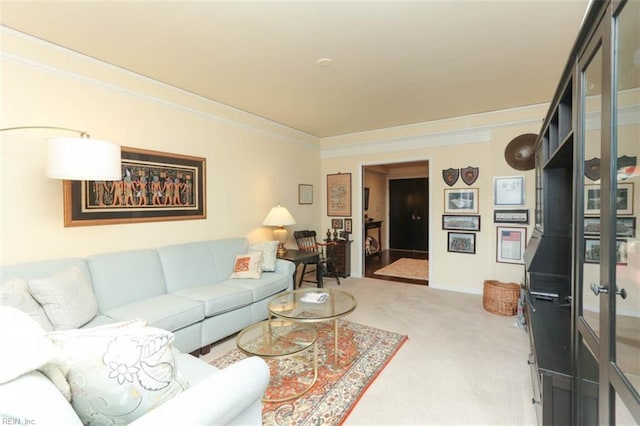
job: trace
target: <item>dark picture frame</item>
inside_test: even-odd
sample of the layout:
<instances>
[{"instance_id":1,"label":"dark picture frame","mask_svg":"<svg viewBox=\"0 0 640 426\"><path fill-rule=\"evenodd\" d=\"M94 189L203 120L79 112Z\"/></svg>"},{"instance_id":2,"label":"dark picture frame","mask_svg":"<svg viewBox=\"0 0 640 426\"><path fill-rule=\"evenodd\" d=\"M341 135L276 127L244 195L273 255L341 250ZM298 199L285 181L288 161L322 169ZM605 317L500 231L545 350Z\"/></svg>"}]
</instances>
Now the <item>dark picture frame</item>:
<instances>
[{"instance_id":1,"label":"dark picture frame","mask_svg":"<svg viewBox=\"0 0 640 426\"><path fill-rule=\"evenodd\" d=\"M455 253L476 254L476 234L474 233L452 232L448 232L448 240L447 251Z\"/></svg>"},{"instance_id":2,"label":"dark picture frame","mask_svg":"<svg viewBox=\"0 0 640 426\"><path fill-rule=\"evenodd\" d=\"M122 179L118 181L64 181L63 189L64 199L64 227L163 221L205 219L206 215L206 158L148 150L122 146L121 150L122 166Z\"/></svg>"},{"instance_id":3,"label":"dark picture frame","mask_svg":"<svg viewBox=\"0 0 640 426\"><path fill-rule=\"evenodd\" d=\"M352 232L352 219L348 218L345 218L344 223L344 229L347 234L351 234Z\"/></svg>"},{"instance_id":4,"label":"dark picture frame","mask_svg":"<svg viewBox=\"0 0 640 426\"><path fill-rule=\"evenodd\" d=\"M444 214L442 217L442 230L455 230L468 231L479 232L481 225L481 217L478 215L448 215Z\"/></svg>"},{"instance_id":5,"label":"dark picture frame","mask_svg":"<svg viewBox=\"0 0 640 426\"><path fill-rule=\"evenodd\" d=\"M584 243L585 241L584 263L593 263L595 264L600 263L601 250L600 249L600 239L594 238L585 238ZM628 261L628 244L626 239L616 239L616 265L627 265Z\"/></svg>"},{"instance_id":6,"label":"dark picture frame","mask_svg":"<svg viewBox=\"0 0 640 426\"><path fill-rule=\"evenodd\" d=\"M340 173L336 174L327 174L327 216L341 216L350 217L352 216L351 189L351 173Z\"/></svg>"},{"instance_id":7,"label":"dark picture frame","mask_svg":"<svg viewBox=\"0 0 640 426\"><path fill-rule=\"evenodd\" d=\"M516 209L514 210L494 210L494 223L502 223L525 224L529 224L529 209Z\"/></svg>"},{"instance_id":8,"label":"dark picture frame","mask_svg":"<svg viewBox=\"0 0 640 426\"><path fill-rule=\"evenodd\" d=\"M621 238L635 238L636 234L636 217L617 217L616 232L616 237ZM600 225L600 216L588 216L584 218L584 236L590 236L599 237L601 232Z\"/></svg>"},{"instance_id":9,"label":"dark picture frame","mask_svg":"<svg viewBox=\"0 0 640 426\"><path fill-rule=\"evenodd\" d=\"M342 229L343 227L343 219L337 219L333 218L335 219L331 219L331 225L332 229Z\"/></svg>"}]
</instances>

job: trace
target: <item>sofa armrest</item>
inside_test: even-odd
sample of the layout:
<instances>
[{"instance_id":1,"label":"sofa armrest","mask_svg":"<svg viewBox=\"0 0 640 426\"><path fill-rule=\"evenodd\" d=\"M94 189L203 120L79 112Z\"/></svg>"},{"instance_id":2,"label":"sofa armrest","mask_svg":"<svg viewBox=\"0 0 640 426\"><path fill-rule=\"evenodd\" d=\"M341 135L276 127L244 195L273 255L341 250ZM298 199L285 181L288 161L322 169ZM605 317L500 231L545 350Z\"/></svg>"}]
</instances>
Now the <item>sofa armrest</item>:
<instances>
[{"instance_id":1,"label":"sofa armrest","mask_svg":"<svg viewBox=\"0 0 640 426\"><path fill-rule=\"evenodd\" d=\"M292 290L294 285L293 280L293 275L295 271L295 266L293 262L281 259L276 259L276 267L275 272L290 277L290 283L288 290Z\"/></svg>"},{"instance_id":2,"label":"sofa armrest","mask_svg":"<svg viewBox=\"0 0 640 426\"><path fill-rule=\"evenodd\" d=\"M269 369L265 361L257 357L251 357L240 361L215 373L158 407L137 419L131 424L136 426L166 424L205 425L219 425L233 422L234 418L244 413L251 405L257 403L261 408L261 400L270 380ZM261 412L257 412L255 422L261 424Z\"/></svg>"}]
</instances>

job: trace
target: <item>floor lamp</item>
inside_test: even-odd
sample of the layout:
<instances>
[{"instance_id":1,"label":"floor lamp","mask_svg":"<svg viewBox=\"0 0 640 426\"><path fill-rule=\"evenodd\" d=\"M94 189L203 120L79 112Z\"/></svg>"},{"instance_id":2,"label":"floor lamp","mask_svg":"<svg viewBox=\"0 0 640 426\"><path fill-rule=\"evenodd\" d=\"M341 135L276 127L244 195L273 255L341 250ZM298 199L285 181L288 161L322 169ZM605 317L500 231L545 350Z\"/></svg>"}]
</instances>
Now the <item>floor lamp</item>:
<instances>
[{"instance_id":1,"label":"floor lamp","mask_svg":"<svg viewBox=\"0 0 640 426\"><path fill-rule=\"evenodd\" d=\"M121 158L121 150L120 146L111 142L103 141L90 138L88 133L83 131L61 127L47 126L24 126L20 127L1 128L0 132L31 129L43 129L67 131L78 133L80 137L58 137L46 139L46 176L55 179L104 181L122 179Z\"/></svg>"}]
</instances>

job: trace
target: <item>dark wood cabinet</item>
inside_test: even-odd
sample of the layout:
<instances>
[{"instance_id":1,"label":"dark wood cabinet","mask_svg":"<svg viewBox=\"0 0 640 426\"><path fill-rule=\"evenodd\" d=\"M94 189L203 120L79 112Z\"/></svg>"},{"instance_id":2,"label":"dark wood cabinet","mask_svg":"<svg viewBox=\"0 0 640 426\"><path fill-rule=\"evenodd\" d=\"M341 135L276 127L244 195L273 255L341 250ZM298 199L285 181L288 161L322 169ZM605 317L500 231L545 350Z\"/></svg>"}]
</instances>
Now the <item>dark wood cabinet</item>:
<instances>
[{"instance_id":1,"label":"dark wood cabinet","mask_svg":"<svg viewBox=\"0 0 640 426\"><path fill-rule=\"evenodd\" d=\"M352 241L348 240L335 240L335 244L328 246L327 255L334 258L336 263L337 272L340 277L345 278L350 276L351 252L351 245Z\"/></svg>"}]
</instances>

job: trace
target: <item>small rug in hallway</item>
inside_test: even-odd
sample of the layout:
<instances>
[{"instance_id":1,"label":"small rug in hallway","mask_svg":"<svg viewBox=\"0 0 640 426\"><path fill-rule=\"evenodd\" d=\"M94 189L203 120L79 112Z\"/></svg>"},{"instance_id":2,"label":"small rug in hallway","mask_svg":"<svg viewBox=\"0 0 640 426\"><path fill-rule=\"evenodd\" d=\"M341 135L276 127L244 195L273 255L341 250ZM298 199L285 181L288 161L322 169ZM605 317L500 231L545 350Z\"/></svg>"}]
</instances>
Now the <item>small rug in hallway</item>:
<instances>
[{"instance_id":1,"label":"small rug in hallway","mask_svg":"<svg viewBox=\"0 0 640 426\"><path fill-rule=\"evenodd\" d=\"M332 322L316 324L318 335L318 379L311 389L299 398L284 402L263 404L263 424L280 426L289 425L337 425L343 422L367 389L385 367L408 338L407 336L370 327L347 321L339 320L339 361L355 357L352 362L344 367L336 368L326 365L327 357L332 357L334 347ZM216 367L223 368L246 357L237 348L210 363Z\"/></svg>"},{"instance_id":2,"label":"small rug in hallway","mask_svg":"<svg viewBox=\"0 0 640 426\"><path fill-rule=\"evenodd\" d=\"M422 280L428 280L428 276L429 268L427 259L423 259L401 258L393 263L375 271L374 274L381 275L404 278Z\"/></svg>"}]
</instances>

